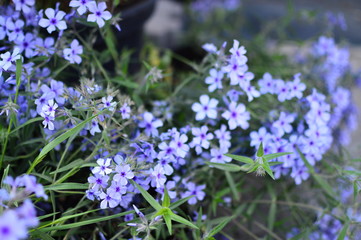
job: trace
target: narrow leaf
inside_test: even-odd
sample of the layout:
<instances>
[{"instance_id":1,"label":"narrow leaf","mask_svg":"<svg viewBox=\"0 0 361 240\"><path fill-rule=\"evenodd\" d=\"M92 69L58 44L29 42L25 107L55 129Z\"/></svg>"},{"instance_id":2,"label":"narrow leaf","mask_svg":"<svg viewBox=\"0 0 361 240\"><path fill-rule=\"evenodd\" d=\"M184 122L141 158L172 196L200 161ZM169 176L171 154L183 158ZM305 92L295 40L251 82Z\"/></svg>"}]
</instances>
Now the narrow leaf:
<instances>
[{"instance_id":1,"label":"narrow leaf","mask_svg":"<svg viewBox=\"0 0 361 240\"><path fill-rule=\"evenodd\" d=\"M10 135L16 132L20 129L30 124L38 121L42 121L44 119L41 117L36 117L38 118L33 118L27 121L19 126L12 130L9 134Z\"/></svg>"},{"instance_id":2,"label":"narrow leaf","mask_svg":"<svg viewBox=\"0 0 361 240\"><path fill-rule=\"evenodd\" d=\"M163 215L163 218L165 221L169 234L172 235L172 226L171 219L170 215L166 213L166 214Z\"/></svg>"},{"instance_id":3,"label":"narrow leaf","mask_svg":"<svg viewBox=\"0 0 361 240\"><path fill-rule=\"evenodd\" d=\"M185 198L179 200L169 205L171 206L168 208L173 209L174 209L186 202L190 199L194 197L196 195L193 195L189 196Z\"/></svg>"},{"instance_id":4,"label":"narrow leaf","mask_svg":"<svg viewBox=\"0 0 361 240\"><path fill-rule=\"evenodd\" d=\"M27 172L27 174L31 173L36 166L37 165L41 162L48 152L49 152L61 143L70 137L70 136L78 134L86 125L89 122L100 114L103 112L101 112L85 120L76 126L70 129L61 135L56 138L45 146L37 157L34 161L30 166Z\"/></svg>"},{"instance_id":5,"label":"narrow leaf","mask_svg":"<svg viewBox=\"0 0 361 240\"><path fill-rule=\"evenodd\" d=\"M62 230L71 229L83 226L101 222L104 221L106 221L124 216L135 212L134 210L130 210L132 211L128 211L103 217L99 217L91 219L73 223L60 225L58 226L48 227L40 229L40 231L46 232L56 230Z\"/></svg>"},{"instance_id":6,"label":"narrow leaf","mask_svg":"<svg viewBox=\"0 0 361 240\"><path fill-rule=\"evenodd\" d=\"M261 142L256 154L257 157L262 157L264 154L263 143Z\"/></svg>"},{"instance_id":7,"label":"narrow leaf","mask_svg":"<svg viewBox=\"0 0 361 240\"><path fill-rule=\"evenodd\" d=\"M164 188L164 198L162 204L163 207L167 207L167 209L170 205L170 199L167 188L165 186Z\"/></svg>"},{"instance_id":8,"label":"narrow leaf","mask_svg":"<svg viewBox=\"0 0 361 240\"><path fill-rule=\"evenodd\" d=\"M46 186L45 185L44 190L50 190L54 191L59 190L66 190L83 189L87 189L89 188L88 184L75 183L67 182L69 183L64 183L52 185Z\"/></svg>"},{"instance_id":9,"label":"narrow leaf","mask_svg":"<svg viewBox=\"0 0 361 240\"><path fill-rule=\"evenodd\" d=\"M254 163L253 159L243 156L240 156L232 154L225 154L225 156L229 157L237 161L239 161L245 163L252 164Z\"/></svg>"},{"instance_id":10,"label":"narrow leaf","mask_svg":"<svg viewBox=\"0 0 361 240\"><path fill-rule=\"evenodd\" d=\"M347 223L349 222L345 223L337 238L337 240L344 240L346 236L347 231L349 227L349 223Z\"/></svg>"},{"instance_id":11,"label":"narrow leaf","mask_svg":"<svg viewBox=\"0 0 361 240\"><path fill-rule=\"evenodd\" d=\"M195 229L198 229L198 227L191 222L182 217L177 215L173 213L170 215L172 220L186 225L191 227Z\"/></svg>"},{"instance_id":12,"label":"narrow leaf","mask_svg":"<svg viewBox=\"0 0 361 240\"><path fill-rule=\"evenodd\" d=\"M142 195L146 200L155 210L159 211L163 208L162 207L148 192L134 181L132 180L130 180L132 184L136 186L139 191L140 191Z\"/></svg>"},{"instance_id":13,"label":"narrow leaf","mask_svg":"<svg viewBox=\"0 0 361 240\"><path fill-rule=\"evenodd\" d=\"M21 77L22 69L22 59L18 59L16 62L16 85L19 86L20 86Z\"/></svg>"},{"instance_id":14,"label":"narrow leaf","mask_svg":"<svg viewBox=\"0 0 361 240\"><path fill-rule=\"evenodd\" d=\"M219 224L210 231L207 235L207 237L212 237L222 230L226 225L230 222L231 218L227 218L229 219L226 219Z\"/></svg>"},{"instance_id":15,"label":"narrow leaf","mask_svg":"<svg viewBox=\"0 0 361 240\"><path fill-rule=\"evenodd\" d=\"M207 164L221 170L233 172L237 172L242 170L242 168L238 165L228 163L226 164L222 163L206 162L205 163Z\"/></svg>"},{"instance_id":16,"label":"narrow leaf","mask_svg":"<svg viewBox=\"0 0 361 240\"><path fill-rule=\"evenodd\" d=\"M279 153L274 153L262 156L264 157L262 158L264 158L268 161L279 157L287 155L292 154L292 152L281 152Z\"/></svg>"},{"instance_id":17,"label":"narrow leaf","mask_svg":"<svg viewBox=\"0 0 361 240\"><path fill-rule=\"evenodd\" d=\"M240 200L238 192L234 181L231 174L229 174L231 173L227 171L225 172L226 178L233 194L234 198L238 201Z\"/></svg>"}]
</instances>

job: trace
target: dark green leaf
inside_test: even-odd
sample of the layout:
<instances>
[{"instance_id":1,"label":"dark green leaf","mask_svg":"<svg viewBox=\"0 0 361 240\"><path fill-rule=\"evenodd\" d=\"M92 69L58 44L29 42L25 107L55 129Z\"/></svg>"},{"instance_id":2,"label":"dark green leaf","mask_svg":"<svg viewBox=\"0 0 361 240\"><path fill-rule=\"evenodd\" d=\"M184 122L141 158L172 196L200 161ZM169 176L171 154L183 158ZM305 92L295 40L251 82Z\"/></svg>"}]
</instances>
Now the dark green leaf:
<instances>
[{"instance_id":1,"label":"dark green leaf","mask_svg":"<svg viewBox=\"0 0 361 240\"><path fill-rule=\"evenodd\" d=\"M173 213L170 215L172 220L186 225L191 227L195 229L198 229L198 227L191 222L184 218Z\"/></svg>"},{"instance_id":2,"label":"dark green leaf","mask_svg":"<svg viewBox=\"0 0 361 240\"><path fill-rule=\"evenodd\" d=\"M245 163L252 164L254 163L253 159L243 156L240 156L232 154L225 154L225 156L229 157L237 161L239 161Z\"/></svg>"},{"instance_id":3,"label":"dark green leaf","mask_svg":"<svg viewBox=\"0 0 361 240\"><path fill-rule=\"evenodd\" d=\"M226 219L219 224L210 231L207 235L207 237L212 237L222 230L229 222L231 219L232 218L227 218L229 219Z\"/></svg>"},{"instance_id":4,"label":"dark green leaf","mask_svg":"<svg viewBox=\"0 0 361 240\"><path fill-rule=\"evenodd\" d=\"M233 172L237 172L242 170L242 168L238 165L228 163L226 164L222 163L206 162L205 163L207 164L221 170Z\"/></svg>"},{"instance_id":5,"label":"dark green leaf","mask_svg":"<svg viewBox=\"0 0 361 240\"><path fill-rule=\"evenodd\" d=\"M148 192L134 181L132 180L130 180L132 184L136 186L139 191L140 191L142 195L146 200L156 211L160 211L162 208L162 207Z\"/></svg>"},{"instance_id":6,"label":"dark green leaf","mask_svg":"<svg viewBox=\"0 0 361 240\"><path fill-rule=\"evenodd\" d=\"M262 157L264 154L263 143L261 142L257 151L256 156L258 157Z\"/></svg>"},{"instance_id":7,"label":"dark green leaf","mask_svg":"<svg viewBox=\"0 0 361 240\"><path fill-rule=\"evenodd\" d=\"M273 159L276 158L287 155L292 154L292 152L280 152L282 153L277 153L269 154L262 157L268 161Z\"/></svg>"}]
</instances>

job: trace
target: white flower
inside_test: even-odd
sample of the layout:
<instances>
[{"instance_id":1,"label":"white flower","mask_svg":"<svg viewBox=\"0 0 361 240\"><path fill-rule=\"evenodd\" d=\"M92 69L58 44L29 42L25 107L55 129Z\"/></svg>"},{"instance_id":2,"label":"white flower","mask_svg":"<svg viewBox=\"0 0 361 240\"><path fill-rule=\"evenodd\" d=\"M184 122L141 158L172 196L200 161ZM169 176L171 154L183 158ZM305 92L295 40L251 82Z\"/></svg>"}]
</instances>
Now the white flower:
<instances>
[{"instance_id":1,"label":"white flower","mask_svg":"<svg viewBox=\"0 0 361 240\"><path fill-rule=\"evenodd\" d=\"M197 113L196 115L196 119L197 121L202 120L207 116L208 118L215 119L217 116L217 112L216 108L218 103L218 100L214 99L210 99L208 95L202 95L200 98L200 103L194 103L192 106L192 110Z\"/></svg>"}]
</instances>

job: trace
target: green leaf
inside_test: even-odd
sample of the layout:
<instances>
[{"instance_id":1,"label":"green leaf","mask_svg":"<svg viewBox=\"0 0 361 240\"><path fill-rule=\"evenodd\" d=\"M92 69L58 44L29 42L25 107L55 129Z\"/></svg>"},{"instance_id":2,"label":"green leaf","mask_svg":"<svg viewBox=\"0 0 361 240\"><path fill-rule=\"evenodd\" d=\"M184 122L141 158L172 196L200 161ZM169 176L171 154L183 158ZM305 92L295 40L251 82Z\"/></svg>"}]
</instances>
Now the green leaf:
<instances>
[{"instance_id":1,"label":"green leaf","mask_svg":"<svg viewBox=\"0 0 361 240\"><path fill-rule=\"evenodd\" d=\"M347 223L349 222L345 223L337 238L337 240L341 240L345 239L347 232L347 231L349 227L349 223Z\"/></svg>"},{"instance_id":2,"label":"green leaf","mask_svg":"<svg viewBox=\"0 0 361 240\"><path fill-rule=\"evenodd\" d=\"M233 218L229 218L224 220L223 221L211 230L206 236L206 237L210 238L208 237L212 237L222 230L230 221Z\"/></svg>"},{"instance_id":3,"label":"green leaf","mask_svg":"<svg viewBox=\"0 0 361 240\"><path fill-rule=\"evenodd\" d=\"M238 192L236 186L232 177L232 176L229 171L225 171L226 178L233 194L234 198L238 201L240 200Z\"/></svg>"},{"instance_id":4,"label":"green leaf","mask_svg":"<svg viewBox=\"0 0 361 240\"><path fill-rule=\"evenodd\" d=\"M142 195L146 200L156 211L159 211L163 208L162 207L148 192L134 181L132 180L130 180L131 183L136 186L139 191L140 191Z\"/></svg>"},{"instance_id":5,"label":"green leaf","mask_svg":"<svg viewBox=\"0 0 361 240\"><path fill-rule=\"evenodd\" d=\"M103 112L103 111L95 115L91 117L90 117L76 126L70 129L61 135L56 138L45 146L37 157L34 161L30 166L26 174L30 174L33 170L45 157L48 152L49 152L61 143L73 135L75 135L79 133L86 125L86 124L99 115Z\"/></svg>"},{"instance_id":6,"label":"green leaf","mask_svg":"<svg viewBox=\"0 0 361 240\"><path fill-rule=\"evenodd\" d=\"M222 163L206 162L205 162L206 164L214 167L221 170L233 172L237 172L242 170L242 168L238 165L227 163L228 164Z\"/></svg>"},{"instance_id":7,"label":"green leaf","mask_svg":"<svg viewBox=\"0 0 361 240\"><path fill-rule=\"evenodd\" d=\"M263 143L261 142L256 154L257 157L262 157L264 154Z\"/></svg>"},{"instance_id":8,"label":"green leaf","mask_svg":"<svg viewBox=\"0 0 361 240\"><path fill-rule=\"evenodd\" d=\"M67 165L58 169L58 170L49 173L52 175L56 173L60 173L65 171L70 170L77 168L79 168L95 166L98 164L94 163L88 163L86 162L82 159L78 159L76 160L71 162Z\"/></svg>"},{"instance_id":9,"label":"green leaf","mask_svg":"<svg viewBox=\"0 0 361 240\"><path fill-rule=\"evenodd\" d=\"M289 239L290 240L299 240L308 239L309 235L309 231L307 229L306 231L302 231L302 232L296 235Z\"/></svg>"},{"instance_id":10,"label":"green leaf","mask_svg":"<svg viewBox=\"0 0 361 240\"><path fill-rule=\"evenodd\" d=\"M281 153L277 153L269 154L262 157L268 161L273 159L276 158L287 155L292 154L292 152L279 152Z\"/></svg>"},{"instance_id":11,"label":"green leaf","mask_svg":"<svg viewBox=\"0 0 361 240\"><path fill-rule=\"evenodd\" d=\"M164 198L162 204L163 207L167 207L167 209L170 205L170 199L167 188L165 186L164 188Z\"/></svg>"},{"instance_id":12,"label":"green leaf","mask_svg":"<svg viewBox=\"0 0 361 240\"><path fill-rule=\"evenodd\" d=\"M132 211L128 211L103 217L99 217L82 221L72 223L68 224L65 224L57 226L48 227L40 229L40 231L45 232L56 230L62 230L71 229L87 225L98 223L104 221L106 221L124 216L135 212L134 210L130 210Z\"/></svg>"},{"instance_id":13,"label":"green leaf","mask_svg":"<svg viewBox=\"0 0 361 240\"><path fill-rule=\"evenodd\" d=\"M240 156L232 154L224 154L224 155L233 159L237 161L239 161L245 163L252 164L254 163L253 159L243 156Z\"/></svg>"},{"instance_id":14,"label":"green leaf","mask_svg":"<svg viewBox=\"0 0 361 240\"><path fill-rule=\"evenodd\" d=\"M169 205L171 206L168 208L173 209L174 209L186 202L190 199L194 197L196 195L193 195L189 196L185 198L179 200Z\"/></svg>"},{"instance_id":15,"label":"green leaf","mask_svg":"<svg viewBox=\"0 0 361 240\"><path fill-rule=\"evenodd\" d=\"M273 162L268 162L270 166L275 166L276 165L283 164L283 162L275 162L271 161Z\"/></svg>"},{"instance_id":16,"label":"green leaf","mask_svg":"<svg viewBox=\"0 0 361 240\"><path fill-rule=\"evenodd\" d=\"M191 227L195 229L199 229L198 227L189 221L184 218L173 213L170 216L172 220L186 225Z\"/></svg>"},{"instance_id":17,"label":"green leaf","mask_svg":"<svg viewBox=\"0 0 361 240\"><path fill-rule=\"evenodd\" d=\"M53 238L49 235L39 230L35 229L31 234L32 239L39 238L43 240L56 240Z\"/></svg>"},{"instance_id":18,"label":"green leaf","mask_svg":"<svg viewBox=\"0 0 361 240\"><path fill-rule=\"evenodd\" d=\"M274 224L276 217L276 211L277 203L276 205L277 197L277 196L274 190L273 185L269 184L267 186L269 194L270 194L272 202L270 206L269 212L268 215L268 227L272 232L274 228Z\"/></svg>"},{"instance_id":19,"label":"green leaf","mask_svg":"<svg viewBox=\"0 0 361 240\"><path fill-rule=\"evenodd\" d=\"M165 221L169 234L172 235L172 230L171 215L170 217L169 213L165 213L164 215L163 213L163 218Z\"/></svg>"},{"instance_id":20,"label":"green leaf","mask_svg":"<svg viewBox=\"0 0 361 240\"><path fill-rule=\"evenodd\" d=\"M12 130L9 134L10 135L16 132L20 129L30 124L38 121L42 121L44 119L41 117L36 117L38 118L33 118L24 123Z\"/></svg>"},{"instance_id":21,"label":"green leaf","mask_svg":"<svg viewBox=\"0 0 361 240\"><path fill-rule=\"evenodd\" d=\"M22 69L22 59L18 59L16 62L16 85L19 86L20 86L21 77Z\"/></svg>"},{"instance_id":22,"label":"green leaf","mask_svg":"<svg viewBox=\"0 0 361 240\"><path fill-rule=\"evenodd\" d=\"M262 167L263 166L265 170L272 179L275 180L275 178L273 174L273 172L270 168L270 166L268 162L262 157L263 163Z\"/></svg>"},{"instance_id":23,"label":"green leaf","mask_svg":"<svg viewBox=\"0 0 361 240\"><path fill-rule=\"evenodd\" d=\"M67 182L69 183L64 183L52 185L46 186L45 185L44 190L50 190L54 191L61 190L66 190L83 189L88 189L89 187L89 185L87 184L75 183Z\"/></svg>"}]
</instances>

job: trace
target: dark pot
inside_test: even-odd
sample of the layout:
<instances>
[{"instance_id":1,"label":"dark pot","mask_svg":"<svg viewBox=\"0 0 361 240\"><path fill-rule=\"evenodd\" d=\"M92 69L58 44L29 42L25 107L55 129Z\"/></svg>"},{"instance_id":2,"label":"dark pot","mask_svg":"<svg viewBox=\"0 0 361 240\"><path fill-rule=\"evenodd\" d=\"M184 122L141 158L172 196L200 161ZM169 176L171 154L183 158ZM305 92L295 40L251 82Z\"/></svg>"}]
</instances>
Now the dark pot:
<instances>
[{"instance_id":1,"label":"dark pot","mask_svg":"<svg viewBox=\"0 0 361 240\"><path fill-rule=\"evenodd\" d=\"M116 30L115 34L117 38L118 42L118 48L120 52L123 49L133 49L134 51L133 55L131 56L131 60L129 68L130 73L136 72L139 67L139 55L143 45L143 29L146 22L150 17L154 11L157 0L144 0L134 5L129 6L121 11L120 9L121 14L120 16L122 20L119 24L121 28L120 32Z\"/></svg>"}]
</instances>

